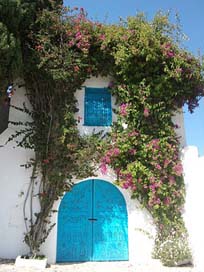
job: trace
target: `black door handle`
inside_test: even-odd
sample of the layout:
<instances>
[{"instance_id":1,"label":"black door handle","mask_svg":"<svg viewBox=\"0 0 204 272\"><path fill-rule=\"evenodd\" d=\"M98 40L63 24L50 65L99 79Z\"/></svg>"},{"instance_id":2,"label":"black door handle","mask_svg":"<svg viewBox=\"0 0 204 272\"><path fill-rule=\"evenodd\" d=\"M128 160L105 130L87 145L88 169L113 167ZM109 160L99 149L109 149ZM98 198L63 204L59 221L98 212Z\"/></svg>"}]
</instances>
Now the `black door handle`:
<instances>
[{"instance_id":1,"label":"black door handle","mask_svg":"<svg viewBox=\"0 0 204 272\"><path fill-rule=\"evenodd\" d=\"M87 220L92 221L96 221L98 220L94 218L90 218Z\"/></svg>"}]
</instances>

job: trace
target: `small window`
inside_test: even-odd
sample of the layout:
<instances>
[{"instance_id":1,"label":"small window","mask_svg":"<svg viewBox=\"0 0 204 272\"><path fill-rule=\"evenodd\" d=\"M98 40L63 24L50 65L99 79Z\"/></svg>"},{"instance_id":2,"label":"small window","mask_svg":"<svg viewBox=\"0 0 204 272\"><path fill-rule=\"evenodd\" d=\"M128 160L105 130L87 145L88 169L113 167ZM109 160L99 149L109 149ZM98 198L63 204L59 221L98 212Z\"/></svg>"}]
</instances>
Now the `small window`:
<instances>
[{"instance_id":1,"label":"small window","mask_svg":"<svg viewBox=\"0 0 204 272\"><path fill-rule=\"evenodd\" d=\"M112 123L112 115L111 98L111 94L107 88L85 88L85 104L84 113L85 111L84 118L84 125L89 126L110 126Z\"/></svg>"}]
</instances>

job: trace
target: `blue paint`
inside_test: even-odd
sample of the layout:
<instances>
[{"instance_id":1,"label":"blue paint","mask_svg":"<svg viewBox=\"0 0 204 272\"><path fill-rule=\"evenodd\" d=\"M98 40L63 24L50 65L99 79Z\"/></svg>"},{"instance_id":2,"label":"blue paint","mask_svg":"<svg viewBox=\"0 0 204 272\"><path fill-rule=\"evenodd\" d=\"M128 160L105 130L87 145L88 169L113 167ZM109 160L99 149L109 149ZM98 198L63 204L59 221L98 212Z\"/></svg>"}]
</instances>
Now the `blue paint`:
<instances>
[{"instance_id":1,"label":"blue paint","mask_svg":"<svg viewBox=\"0 0 204 272\"><path fill-rule=\"evenodd\" d=\"M111 94L108 90L107 88L85 88L85 93L84 114L84 125L89 126L110 126L112 123L112 113L111 98Z\"/></svg>"},{"instance_id":2,"label":"blue paint","mask_svg":"<svg viewBox=\"0 0 204 272\"><path fill-rule=\"evenodd\" d=\"M82 182L74 186L71 192L65 194L60 206L58 216L57 256L57 262L86 261L101 261L124 260L128 260L128 229L126 203L120 191L113 185L102 180L95 179Z\"/></svg>"}]
</instances>

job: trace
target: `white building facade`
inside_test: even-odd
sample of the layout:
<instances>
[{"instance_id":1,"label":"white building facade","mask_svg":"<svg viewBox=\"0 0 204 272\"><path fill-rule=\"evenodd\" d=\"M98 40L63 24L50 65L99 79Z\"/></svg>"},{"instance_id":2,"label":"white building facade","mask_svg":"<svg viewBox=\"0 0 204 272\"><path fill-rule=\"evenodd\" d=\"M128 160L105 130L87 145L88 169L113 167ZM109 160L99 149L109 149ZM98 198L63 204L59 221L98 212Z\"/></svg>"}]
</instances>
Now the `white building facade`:
<instances>
[{"instance_id":1,"label":"white building facade","mask_svg":"<svg viewBox=\"0 0 204 272\"><path fill-rule=\"evenodd\" d=\"M15 147L15 142L11 141L4 145L7 140L15 131L15 126L9 124L7 129L0 135L0 168L1 178L0 203L1 207L0 212L1 223L0 228L0 258L16 258L18 255L27 254L29 250L24 241L24 234L26 231L24 221L23 210L24 200L31 173L31 169L26 169L19 166L26 163L30 158L34 158L35 154L32 150L24 149L20 147ZM118 187L114 184L115 176L110 169L107 174L103 175L98 171L94 177L89 177L84 180L76 180L75 183L78 184L91 180L100 180L112 185L124 199L125 206L127 213L127 230L128 260L133 263L148 263L151 258L151 254L154 241L155 231L152 219L146 210L141 208L139 203L135 200L131 199L129 191ZM107 88L111 78L94 77L87 80L83 85L81 89L76 92L76 96L78 103L79 112L75 115L81 119L78 125L79 130L81 134L88 134L102 130L106 131L111 130L109 126L85 126L85 92L86 88ZM41 253L47 256L49 264L57 262L57 254L59 239L59 223L58 213L54 213L51 220L55 225L41 249ZM22 107L23 101L29 106L25 93L24 87L16 89L15 95L12 97L11 104ZM174 118L174 122L179 125L178 133L181 137L181 146L185 146L184 126L182 113L178 113ZM10 109L9 118L10 121L23 121L27 120L27 116L23 113L18 111L11 107ZM53 209L58 210L63 198L55 202ZM114 97L111 98L112 107L116 107ZM116 121L116 117L112 111L112 121ZM38 211L38 202L34 208Z\"/></svg>"}]
</instances>

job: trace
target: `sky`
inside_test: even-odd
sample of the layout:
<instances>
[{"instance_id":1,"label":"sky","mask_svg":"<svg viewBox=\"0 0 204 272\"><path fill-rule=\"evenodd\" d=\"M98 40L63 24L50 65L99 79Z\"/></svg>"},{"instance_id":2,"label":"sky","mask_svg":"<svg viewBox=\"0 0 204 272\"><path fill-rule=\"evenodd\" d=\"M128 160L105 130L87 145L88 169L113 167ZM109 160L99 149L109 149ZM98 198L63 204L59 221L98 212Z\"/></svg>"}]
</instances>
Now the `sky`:
<instances>
[{"instance_id":1,"label":"sky","mask_svg":"<svg viewBox=\"0 0 204 272\"><path fill-rule=\"evenodd\" d=\"M184 42L184 46L195 55L204 54L204 0L126 0L71 0L73 1L64 0L64 4L71 7L77 6L78 7L83 7L88 13L90 19L108 23L114 23L118 22L120 17L124 18L135 15L138 11L146 14L150 20L155 14L159 10L166 12L167 11L171 11L172 15L178 13L180 18L180 22L182 27L182 31L188 36L188 40ZM184 107L184 117L186 137L187 145L193 145L198 147L199 153L200 155L204 155L204 99L202 99L198 108L191 115L188 111L186 107Z\"/></svg>"}]
</instances>

